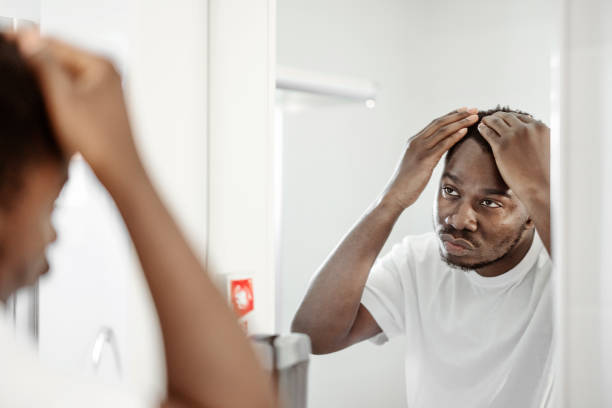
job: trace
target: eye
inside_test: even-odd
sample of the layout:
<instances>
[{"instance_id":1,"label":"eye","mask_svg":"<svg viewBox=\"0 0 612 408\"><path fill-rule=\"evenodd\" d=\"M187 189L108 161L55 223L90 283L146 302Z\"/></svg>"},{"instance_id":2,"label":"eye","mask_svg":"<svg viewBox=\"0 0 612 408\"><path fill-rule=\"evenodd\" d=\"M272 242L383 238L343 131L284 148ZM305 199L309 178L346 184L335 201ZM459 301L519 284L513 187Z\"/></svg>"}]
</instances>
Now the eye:
<instances>
[{"instance_id":1,"label":"eye","mask_svg":"<svg viewBox=\"0 0 612 408\"><path fill-rule=\"evenodd\" d=\"M442 190L443 196L447 196L458 197L459 195L459 194L453 187L447 186L443 186L441 190Z\"/></svg>"},{"instance_id":2,"label":"eye","mask_svg":"<svg viewBox=\"0 0 612 408\"><path fill-rule=\"evenodd\" d=\"M500 208L502 207L501 204L495 201L488 199L486 199L481 201L481 205L482 205L489 208Z\"/></svg>"}]
</instances>

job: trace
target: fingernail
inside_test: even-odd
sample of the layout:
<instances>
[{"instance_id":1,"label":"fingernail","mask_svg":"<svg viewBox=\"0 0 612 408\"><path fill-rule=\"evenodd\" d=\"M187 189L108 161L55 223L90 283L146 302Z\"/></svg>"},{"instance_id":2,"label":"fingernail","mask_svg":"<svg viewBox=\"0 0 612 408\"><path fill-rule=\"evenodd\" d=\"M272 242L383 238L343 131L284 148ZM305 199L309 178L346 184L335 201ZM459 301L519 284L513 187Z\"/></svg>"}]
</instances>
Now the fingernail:
<instances>
[{"instance_id":1,"label":"fingernail","mask_svg":"<svg viewBox=\"0 0 612 408\"><path fill-rule=\"evenodd\" d=\"M474 121L478 119L478 115L471 115L467 117L467 120L470 121Z\"/></svg>"},{"instance_id":2,"label":"fingernail","mask_svg":"<svg viewBox=\"0 0 612 408\"><path fill-rule=\"evenodd\" d=\"M18 41L20 50L25 56L29 56L34 54L39 51L42 46L41 39L39 33L35 30L30 30L25 32L20 36Z\"/></svg>"},{"instance_id":3,"label":"fingernail","mask_svg":"<svg viewBox=\"0 0 612 408\"><path fill-rule=\"evenodd\" d=\"M457 112L465 112L467 111L467 107L461 107L457 109Z\"/></svg>"},{"instance_id":4,"label":"fingernail","mask_svg":"<svg viewBox=\"0 0 612 408\"><path fill-rule=\"evenodd\" d=\"M465 134L467 131L467 129L465 128L463 128L459 130L458 133L461 134Z\"/></svg>"},{"instance_id":5,"label":"fingernail","mask_svg":"<svg viewBox=\"0 0 612 408\"><path fill-rule=\"evenodd\" d=\"M466 110L468 111L467 112L475 114L478 113L478 109L476 108L470 108Z\"/></svg>"}]
</instances>

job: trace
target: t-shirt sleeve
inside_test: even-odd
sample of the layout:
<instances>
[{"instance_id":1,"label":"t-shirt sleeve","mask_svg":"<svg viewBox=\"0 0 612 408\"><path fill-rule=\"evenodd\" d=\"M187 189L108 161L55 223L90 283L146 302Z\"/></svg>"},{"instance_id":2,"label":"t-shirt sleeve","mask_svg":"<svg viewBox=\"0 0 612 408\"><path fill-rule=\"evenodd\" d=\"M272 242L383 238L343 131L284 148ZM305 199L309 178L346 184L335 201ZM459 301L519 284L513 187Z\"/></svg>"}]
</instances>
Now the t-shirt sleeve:
<instances>
[{"instance_id":1,"label":"t-shirt sleeve","mask_svg":"<svg viewBox=\"0 0 612 408\"><path fill-rule=\"evenodd\" d=\"M96 383L93 381L61 375L40 362L33 345L19 341L15 338L13 329L8 321L4 317L0 317L0 387L0 407L22 408L31 407L62 408L106 408L110 407L123 408L151 408L160 406L160 402L148 397L134 394L128 390Z\"/></svg>"},{"instance_id":2,"label":"t-shirt sleeve","mask_svg":"<svg viewBox=\"0 0 612 408\"><path fill-rule=\"evenodd\" d=\"M389 253L377 260L372 268L362 296L361 303L370 313L381 328L382 332L370 340L376 344L382 344L393 337L406 334L406 318L405 313L406 307L405 303L407 299L406 295L405 278L410 272L407 268L407 264L403 261L407 258L409 238L405 238L401 243L395 245Z\"/></svg>"}]
</instances>

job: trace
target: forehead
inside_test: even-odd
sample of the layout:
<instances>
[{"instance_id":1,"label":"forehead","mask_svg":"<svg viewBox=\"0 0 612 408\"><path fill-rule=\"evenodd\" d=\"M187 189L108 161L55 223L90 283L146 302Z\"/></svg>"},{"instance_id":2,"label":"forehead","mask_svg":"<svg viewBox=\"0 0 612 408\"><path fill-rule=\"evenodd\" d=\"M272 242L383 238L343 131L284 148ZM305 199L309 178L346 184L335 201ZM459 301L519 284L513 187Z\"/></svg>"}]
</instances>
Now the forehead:
<instances>
[{"instance_id":1,"label":"forehead","mask_svg":"<svg viewBox=\"0 0 612 408\"><path fill-rule=\"evenodd\" d=\"M478 189L484 189L509 190L507 186L500 174L492 154L484 149L478 142L470 138L465 140L462 144L458 146L451 157L445 164L443 174L450 174L456 177L463 185Z\"/></svg>"},{"instance_id":2,"label":"forehead","mask_svg":"<svg viewBox=\"0 0 612 408\"><path fill-rule=\"evenodd\" d=\"M14 193L16 195L9 200L14 203L10 207L9 211L16 216L20 214L28 214L32 215L37 210L54 202L67 180L68 172L68 168L67 163L54 160L45 160L34 164L28 165L23 172L23 181L20 189Z\"/></svg>"},{"instance_id":3,"label":"forehead","mask_svg":"<svg viewBox=\"0 0 612 408\"><path fill-rule=\"evenodd\" d=\"M68 176L68 165L65 161L45 160L30 168L28 184L31 190L36 190L45 197L50 195L54 199L60 192L67 180Z\"/></svg>"}]
</instances>

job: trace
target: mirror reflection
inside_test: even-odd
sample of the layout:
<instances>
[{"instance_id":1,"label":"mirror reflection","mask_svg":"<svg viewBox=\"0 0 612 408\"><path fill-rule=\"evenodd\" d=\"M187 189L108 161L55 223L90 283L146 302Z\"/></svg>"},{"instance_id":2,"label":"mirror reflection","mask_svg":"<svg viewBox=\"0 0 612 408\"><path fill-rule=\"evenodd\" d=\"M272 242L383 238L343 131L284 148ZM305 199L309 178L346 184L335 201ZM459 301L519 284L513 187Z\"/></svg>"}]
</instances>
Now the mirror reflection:
<instances>
[{"instance_id":1,"label":"mirror reflection","mask_svg":"<svg viewBox=\"0 0 612 408\"><path fill-rule=\"evenodd\" d=\"M553 3L500 5L496 3L410 2L299 2L287 0L278 3L278 63L308 72L301 76L328 86L295 87L292 93L276 102L282 119L283 183L281 322L283 328L309 334L315 355L311 364L310 402L315 406L539 406L549 398L552 386L553 322L550 245L549 188L550 61L555 41ZM364 84L376 84L375 106L366 106L367 98L341 95L349 84L360 90Z\"/></svg>"}]
</instances>

